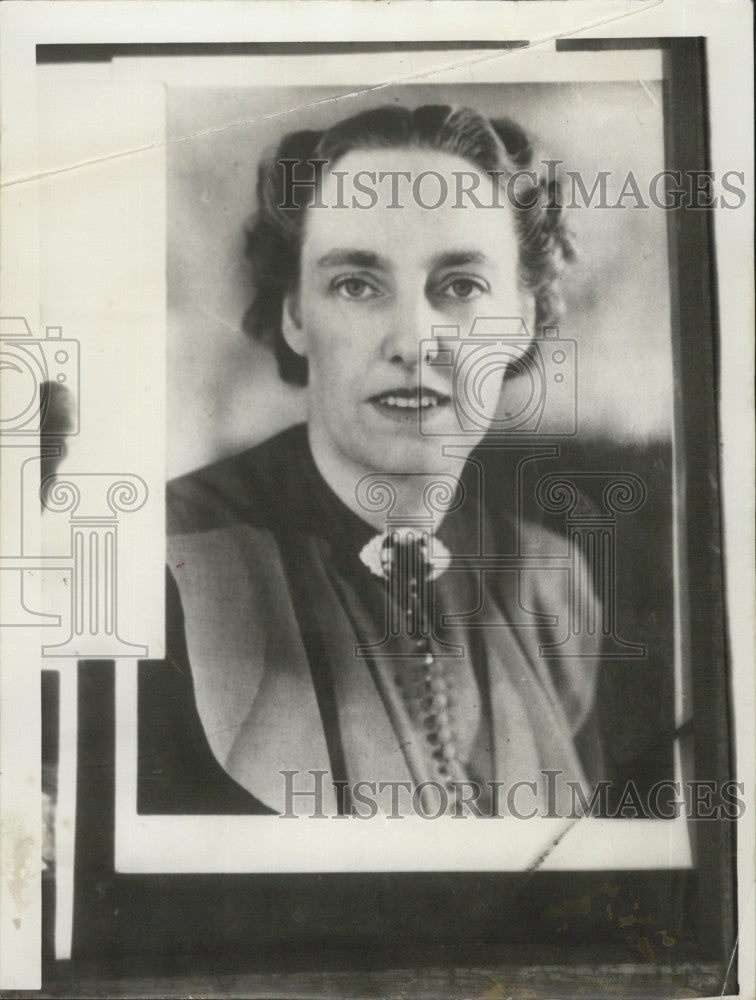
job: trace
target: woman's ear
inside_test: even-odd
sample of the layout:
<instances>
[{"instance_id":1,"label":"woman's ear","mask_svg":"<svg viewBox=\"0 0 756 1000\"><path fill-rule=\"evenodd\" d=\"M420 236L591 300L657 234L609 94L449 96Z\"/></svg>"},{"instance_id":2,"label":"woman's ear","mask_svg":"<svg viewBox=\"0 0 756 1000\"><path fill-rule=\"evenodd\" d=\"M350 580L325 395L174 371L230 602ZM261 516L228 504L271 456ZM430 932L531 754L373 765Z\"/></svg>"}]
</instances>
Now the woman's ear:
<instances>
[{"instance_id":1,"label":"woman's ear","mask_svg":"<svg viewBox=\"0 0 756 1000\"><path fill-rule=\"evenodd\" d=\"M298 293L290 293L285 296L282 309L282 323L281 328L284 339L291 350L302 357L306 357L306 348L304 331L302 326Z\"/></svg>"},{"instance_id":2,"label":"woman's ear","mask_svg":"<svg viewBox=\"0 0 756 1000\"><path fill-rule=\"evenodd\" d=\"M511 320L517 330L517 336L508 343L508 350L511 354L513 359L507 374L512 374L511 366L516 364L526 355L530 353L532 343L536 336L536 312L535 299L532 293L521 290L519 306L519 316Z\"/></svg>"},{"instance_id":3,"label":"woman's ear","mask_svg":"<svg viewBox=\"0 0 756 1000\"><path fill-rule=\"evenodd\" d=\"M528 333L531 340L535 339L536 333L536 311L535 298L533 294L529 292L523 292L521 296L521 307L522 311L521 315Z\"/></svg>"},{"instance_id":4,"label":"woman's ear","mask_svg":"<svg viewBox=\"0 0 756 1000\"><path fill-rule=\"evenodd\" d=\"M518 336L508 343L507 348L511 358L504 373L502 381L515 377L522 373L523 369L520 363L525 357L531 353L532 345L537 333L535 320L536 316L535 298L531 293L521 291L520 300L520 314L518 318L521 322L518 331Z\"/></svg>"}]
</instances>

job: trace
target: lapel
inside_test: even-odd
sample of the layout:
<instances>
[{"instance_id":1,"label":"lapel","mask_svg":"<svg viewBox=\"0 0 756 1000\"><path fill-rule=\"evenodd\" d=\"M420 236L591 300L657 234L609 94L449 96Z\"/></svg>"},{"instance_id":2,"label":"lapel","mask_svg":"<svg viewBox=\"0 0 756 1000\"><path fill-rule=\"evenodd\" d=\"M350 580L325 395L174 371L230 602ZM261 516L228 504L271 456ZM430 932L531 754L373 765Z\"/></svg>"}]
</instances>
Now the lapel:
<instances>
[{"instance_id":1,"label":"lapel","mask_svg":"<svg viewBox=\"0 0 756 1000\"><path fill-rule=\"evenodd\" d=\"M271 809L285 810L283 770L330 770L328 751L305 651L295 618L276 542L269 532L236 523L232 527L169 537L168 561L179 588L184 613L187 645L199 714L215 757L236 781ZM323 809L336 809L332 789L328 785Z\"/></svg>"},{"instance_id":2,"label":"lapel","mask_svg":"<svg viewBox=\"0 0 756 1000\"><path fill-rule=\"evenodd\" d=\"M290 781L294 789L312 791L318 781L309 771L324 771L322 809L327 816L338 812L331 780L404 781L412 777L367 659L356 656L357 636L325 571L316 540L293 534L288 544L263 530L237 524L230 527L169 538L169 560L179 587L186 623L186 637L198 710L214 755L233 778L264 804L281 813L287 810L285 770L298 772ZM315 798L302 796L294 801L293 811L312 815ZM296 570L285 573L285 560L296 559Z\"/></svg>"}]
</instances>

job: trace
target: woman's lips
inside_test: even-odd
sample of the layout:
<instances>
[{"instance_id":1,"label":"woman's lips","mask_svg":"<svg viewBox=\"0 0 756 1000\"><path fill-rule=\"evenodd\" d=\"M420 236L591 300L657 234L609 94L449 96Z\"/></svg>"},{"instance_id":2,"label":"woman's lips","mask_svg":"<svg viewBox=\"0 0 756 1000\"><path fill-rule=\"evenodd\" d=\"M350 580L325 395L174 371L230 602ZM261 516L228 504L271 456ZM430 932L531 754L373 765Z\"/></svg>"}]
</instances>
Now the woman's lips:
<instances>
[{"instance_id":1,"label":"woman's lips","mask_svg":"<svg viewBox=\"0 0 756 1000\"><path fill-rule=\"evenodd\" d=\"M433 408L448 405L450 401L449 396L427 387L409 389L399 388L387 390L370 397L369 402L388 409L393 408L401 410L429 410Z\"/></svg>"},{"instance_id":2,"label":"woman's lips","mask_svg":"<svg viewBox=\"0 0 756 1000\"><path fill-rule=\"evenodd\" d=\"M410 389L402 388L390 389L372 396L368 401L377 412L389 419L418 427L420 421L432 420L452 402L449 396L426 387Z\"/></svg>"}]
</instances>

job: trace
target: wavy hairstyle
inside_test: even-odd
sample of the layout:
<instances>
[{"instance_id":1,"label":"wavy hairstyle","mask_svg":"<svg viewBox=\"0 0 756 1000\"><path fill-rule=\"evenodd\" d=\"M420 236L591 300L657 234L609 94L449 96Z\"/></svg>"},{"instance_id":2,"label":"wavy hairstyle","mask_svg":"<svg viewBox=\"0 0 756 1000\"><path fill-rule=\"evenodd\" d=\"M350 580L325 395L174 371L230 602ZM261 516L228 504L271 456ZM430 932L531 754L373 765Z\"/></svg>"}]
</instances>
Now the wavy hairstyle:
<instances>
[{"instance_id":1,"label":"wavy hairstyle","mask_svg":"<svg viewBox=\"0 0 756 1000\"><path fill-rule=\"evenodd\" d=\"M463 158L484 172L496 172L503 189L515 173L518 186L517 201L512 201L519 254L520 287L534 295L536 328L555 324L559 318L560 304L556 283L564 263L575 256L561 212L558 182L547 176L536 159L532 140L521 127L508 118L489 119L469 108L430 104L413 110L389 104L359 113L321 131L305 130L287 134L272 154L259 163L257 179L257 207L246 234L246 256L251 263L253 298L243 320L244 331L273 347L282 380L300 385L307 383L307 361L289 348L281 329L284 297L297 288L306 208L314 197L311 187L305 195L291 184L292 173L284 170L280 160L326 160L328 168L353 150L417 148L435 150ZM298 207L282 209L280 205L294 203Z\"/></svg>"}]
</instances>

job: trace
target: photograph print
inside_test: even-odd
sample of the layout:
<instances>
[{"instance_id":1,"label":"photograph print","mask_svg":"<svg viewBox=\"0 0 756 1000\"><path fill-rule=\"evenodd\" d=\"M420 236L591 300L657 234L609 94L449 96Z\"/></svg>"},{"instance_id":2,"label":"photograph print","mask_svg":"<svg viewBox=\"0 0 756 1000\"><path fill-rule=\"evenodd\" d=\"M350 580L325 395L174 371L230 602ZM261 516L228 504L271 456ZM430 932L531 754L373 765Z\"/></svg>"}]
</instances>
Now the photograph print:
<instances>
[{"instance_id":1,"label":"photograph print","mask_svg":"<svg viewBox=\"0 0 756 1000\"><path fill-rule=\"evenodd\" d=\"M751 193L744 163L722 157L716 40L644 33L514 40L387 41L381 37L236 41L40 41L34 48L39 165L32 237L39 255L39 312L2 311L3 357L35 359L40 402L38 461L26 462L24 426L2 426L23 502L12 572L41 572L41 721L44 869L40 886L42 978L50 994L357 996L709 996L739 993L737 861L748 790L743 779L743 687L728 609L726 414L727 225L739 223ZM18 592L26 614L35 583L27 573ZM30 563L33 518L44 554Z\"/></svg>"}]
</instances>

